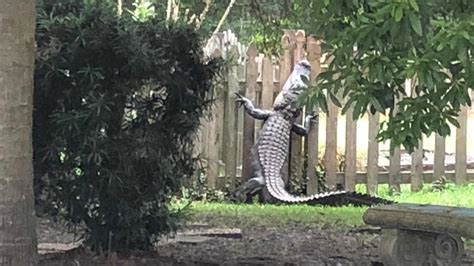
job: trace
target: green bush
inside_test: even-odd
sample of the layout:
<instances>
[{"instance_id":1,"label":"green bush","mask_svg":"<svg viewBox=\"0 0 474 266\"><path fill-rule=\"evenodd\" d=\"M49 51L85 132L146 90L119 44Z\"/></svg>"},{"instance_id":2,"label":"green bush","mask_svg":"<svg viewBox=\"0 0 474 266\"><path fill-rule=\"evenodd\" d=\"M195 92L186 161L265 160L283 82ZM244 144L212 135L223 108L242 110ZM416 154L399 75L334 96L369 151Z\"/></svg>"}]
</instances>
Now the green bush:
<instances>
[{"instance_id":1,"label":"green bush","mask_svg":"<svg viewBox=\"0 0 474 266\"><path fill-rule=\"evenodd\" d=\"M156 18L140 22L134 21L131 15L117 16L113 6L106 1L40 1L38 13L37 39L38 53L35 73L34 124L35 180L38 203L47 207L47 211L62 215L71 224L85 223L87 229L85 235L86 243L95 251L111 250L148 249L160 235L176 230L181 212L169 207L170 198L180 191L183 179L192 175L195 167L192 156L193 140L201 118L211 104L209 93L220 64L216 62L205 63L201 50L202 41L198 32L184 25L165 26L163 21Z\"/></svg>"}]
</instances>

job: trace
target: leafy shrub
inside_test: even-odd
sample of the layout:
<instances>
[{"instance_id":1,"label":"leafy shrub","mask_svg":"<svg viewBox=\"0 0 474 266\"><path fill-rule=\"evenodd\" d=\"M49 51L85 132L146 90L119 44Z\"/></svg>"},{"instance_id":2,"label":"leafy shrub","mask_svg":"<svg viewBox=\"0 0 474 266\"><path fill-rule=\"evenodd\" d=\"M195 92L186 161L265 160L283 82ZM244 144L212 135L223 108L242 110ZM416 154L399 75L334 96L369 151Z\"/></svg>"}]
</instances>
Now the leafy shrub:
<instances>
[{"instance_id":1,"label":"leafy shrub","mask_svg":"<svg viewBox=\"0 0 474 266\"><path fill-rule=\"evenodd\" d=\"M38 53L35 72L34 127L35 171L36 190L40 204L49 203L49 212L59 213L71 224L84 223L87 227L85 235L86 243L95 251L107 250L146 249L161 235L176 229L182 211L169 208L169 199L179 192L183 179L192 175L194 168L192 153L194 135L205 112L211 105L209 94L213 79L219 68L219 62L205 63L201 51L201 35L190 27L177 25L167 27L158 18L137 22L128 14L118 17L112 6L106 1L47 0L39 3L37 37Z\"/></svg>"}]
</instances>

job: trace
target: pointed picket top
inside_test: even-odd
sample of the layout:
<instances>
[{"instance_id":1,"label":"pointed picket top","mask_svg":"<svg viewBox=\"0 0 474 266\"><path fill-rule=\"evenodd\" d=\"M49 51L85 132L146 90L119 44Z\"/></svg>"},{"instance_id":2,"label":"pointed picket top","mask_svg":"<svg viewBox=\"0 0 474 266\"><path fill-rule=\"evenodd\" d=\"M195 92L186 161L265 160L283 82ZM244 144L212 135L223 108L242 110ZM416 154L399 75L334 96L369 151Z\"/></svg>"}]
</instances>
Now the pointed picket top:
<instances>
[{"instance_id":1,"label":"pointed picket top","mask_svg":"<svg viewBox=\"0 0 474 266\"><path fill-rule=\"evenodd\" d=\"M304 30L298 30L296 33L296 43L298 48L302 48L304 46L305 40L305 34Z\"/></svg>"},{"instance_id":2,"label":"pointed picket top","mask_svg":"<svg viewBox=\"0 0 474 266\"><path fill-rule=\"evenodd\" d=\"M321 56L321 43L320 39L313 35L311 35L306 38L306 44L308 56L308 60L316 59L317 58L319 59Z\"/></svg>"},{"instance_id":3,"label":"pointed picket top","mask_svg":"<svg viewBox=\"0 0 474 266\"><path fill-rule=\"evenodd\" d=\"M246 54L248 57L249 58L255 58L257 56L258 52L258 51L255 44L251 43L246 52Z\"/></svg>"},{"instance_id":4,"label":"pointed picket top","mask_svg":"<svg viewBox=\"0 0 474 266\"><path fill-rule=\"evenodd\" d=\"M283 30L284 36L288 36L289 38L290 50L292 47L290 46L294 46L296 42L296 31L294 30Z\"/></svg>"},{"instance_id":5,"label":"pointed picket top","mask_svg":"<svg viewBox=\"0 0 474 266\"><path fill-rule=\"evenodd\" d=\"M285 34L286 35L283 35L281 39L282 45L283 50L289 50L290 44L290 36Z\"/></svg>"},{"instance_id":6,"label":"pointed picket top","mask_svg":"<svg viewBox=\"0 0 474 266\"><path fill-rule=\"evenodd\" d=\"M320 64L321 56L321 41L316 37L312 35L306 38L306 46L307 58L309 62L310 62L312 66L311 75L311 79L314 79L321 71L321 62Z\"/></svg>"},{"instance_id":7,"label":"pointed picket top","mask_svg":"<svg viewBox=\"0 0 474 266\"><path fill-rule=\"evenodd\" d=\"M295 36L296 42L296 47L294 57L294 64L301 60L305 57L305 53L304 46L306 40L305 36L305 32L302 30L298 30L296 33L296 38Z\"/></svg>"}]
</instances>

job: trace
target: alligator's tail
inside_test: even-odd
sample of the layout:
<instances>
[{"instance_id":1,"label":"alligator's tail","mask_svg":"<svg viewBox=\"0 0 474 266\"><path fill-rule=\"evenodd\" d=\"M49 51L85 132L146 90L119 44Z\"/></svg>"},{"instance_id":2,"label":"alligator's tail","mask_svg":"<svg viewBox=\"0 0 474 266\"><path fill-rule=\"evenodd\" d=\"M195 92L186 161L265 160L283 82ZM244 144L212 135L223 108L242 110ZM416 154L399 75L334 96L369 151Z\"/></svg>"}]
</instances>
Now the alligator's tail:
<instances>
[{"instance_id":1,"label":"alligator's tail","mask_svg":"<svg viewBox=\"0 0 474 266\"><path fill-rule=\"evenodd\" d=\"M280 175L270 171L269 175L265 177L265 181L269 194L280 202L289 204L293 204L297 203L302 204L316 205L318 204L334 206L348 205L351 204L357 206L370 206L380 204L388 204L393 203L392 201L376 197L373 197L369 195L345 191L334 191L315 194L308 196L296 196L292 195L285 190L283 181Z\"/></svg>"}]
</instances>

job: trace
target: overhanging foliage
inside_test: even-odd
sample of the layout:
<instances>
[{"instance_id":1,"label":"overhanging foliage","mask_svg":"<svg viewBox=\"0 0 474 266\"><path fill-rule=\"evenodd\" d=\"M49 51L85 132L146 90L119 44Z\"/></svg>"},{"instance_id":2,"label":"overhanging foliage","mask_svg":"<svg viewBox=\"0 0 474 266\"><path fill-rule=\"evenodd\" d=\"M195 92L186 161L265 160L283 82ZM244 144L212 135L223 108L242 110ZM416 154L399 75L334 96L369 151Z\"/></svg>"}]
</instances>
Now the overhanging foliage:
<instances>
[{"instance_id":1,"label":"overhanging foliage","mask_svg":"<svg viewBox=\"0 0 474 266\"><path fill-rule=\"evenodd\" d=\"M435 132L443 136L450 134L448 123L458 126L456 118L461 106L471 104L469 92L473 84L474 10L474 2L467 0L431 1L405 0L401 1L349 0L321 1L302 0L295 4L295 19L310 31L322 37L334 56L327 72L319 76L316 87L309 94L310 102L325 106L321 91L326 88L331 95L341 94L349 99L342 110L346 111L351 104L354 108L353 117L359 118L369 109L372 113L376 111L383 113L389 108L390 120L383 126L379 136L380 141L391 139L391 148L401 145L410 150L418 146L423 134L429 135ZM414 89L417 95L406 96L404 86L405 79L417 80ZM398 113L393 112L395 98L404 96L398 104Z\"/></svg>"}]
</instances>

